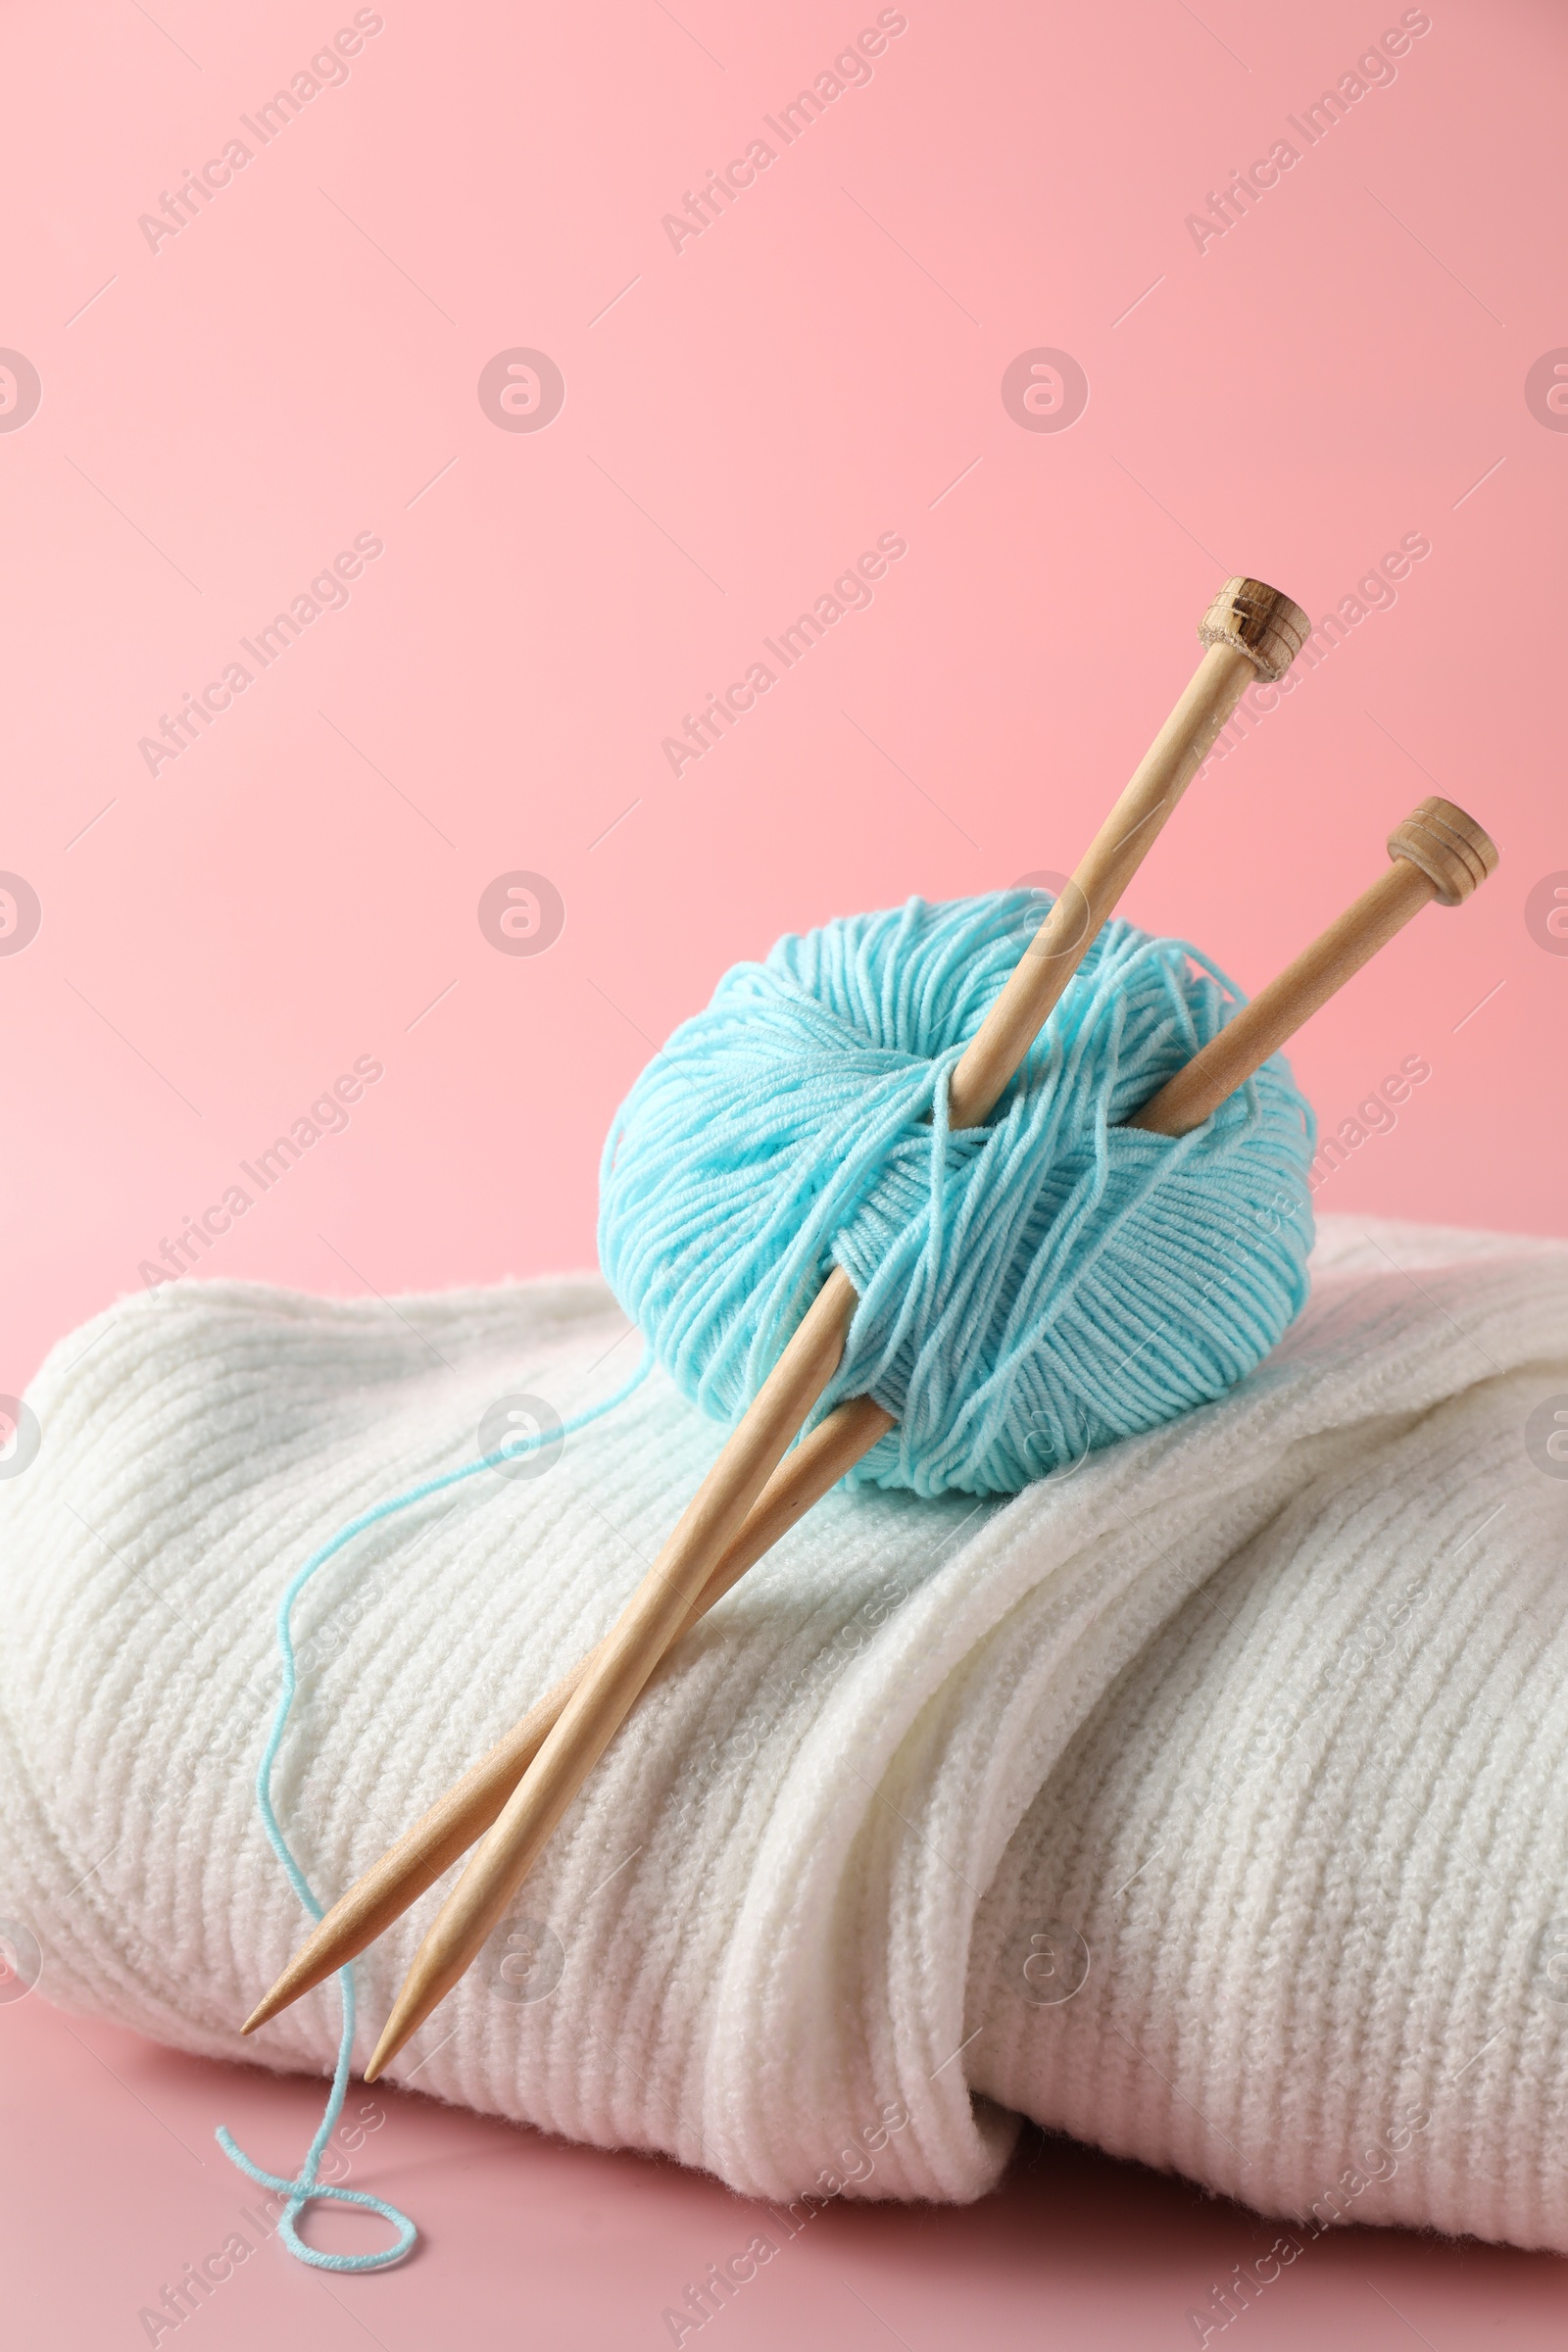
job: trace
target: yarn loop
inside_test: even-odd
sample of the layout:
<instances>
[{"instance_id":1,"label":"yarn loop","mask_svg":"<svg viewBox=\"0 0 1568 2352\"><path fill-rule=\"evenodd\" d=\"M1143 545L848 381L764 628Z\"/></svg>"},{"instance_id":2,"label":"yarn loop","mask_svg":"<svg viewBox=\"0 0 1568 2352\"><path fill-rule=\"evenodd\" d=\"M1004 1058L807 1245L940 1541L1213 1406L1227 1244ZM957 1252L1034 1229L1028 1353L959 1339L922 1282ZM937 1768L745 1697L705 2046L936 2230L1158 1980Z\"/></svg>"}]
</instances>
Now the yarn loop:
<instances>
[{"instance_id":1,"label":"yarn loop","mask_svg":"<svg viewBox=\"0 0 1568 2352\"><path fill-rule=\"evenodd\" d=\"M242 2151L224 2126L214 2133L222 2151L248 2178L285 2199L277 2233L291 2254L309 2267L353 2274L380 2270L402 2261L418 2239L413 2220L385 2200L319 2180L319 2166L342 2110L353 2062L357 2015L353 1963L338 1970L342 2022L338 2050L324 2113L298 2175L288 2179L267 2171ZM371 1527L554 1441L580 1431L617 1409L644 1382L655 1360L646 1348L635 1373L610 1396L570 1416L556 1430L540 1430L509 1440L504 1446L413 1486L353 1517L311 1554L290 1580L278 1604L274 1627L282 1677L279 1700L257 1772L255 1797L267 1837L307 1912L318 1922L325 1914L283 1832L272 1801L272 1774L298 1696L298 1666L292 1628L293 1608L305 1589L328 1563ZM397 2235L389 2246L354 2255L331 2254L312 2246L297 2233L298 2219L314 2202L335 2202L372 2211L391 2224Z\"/></svg>"}]
</instances>

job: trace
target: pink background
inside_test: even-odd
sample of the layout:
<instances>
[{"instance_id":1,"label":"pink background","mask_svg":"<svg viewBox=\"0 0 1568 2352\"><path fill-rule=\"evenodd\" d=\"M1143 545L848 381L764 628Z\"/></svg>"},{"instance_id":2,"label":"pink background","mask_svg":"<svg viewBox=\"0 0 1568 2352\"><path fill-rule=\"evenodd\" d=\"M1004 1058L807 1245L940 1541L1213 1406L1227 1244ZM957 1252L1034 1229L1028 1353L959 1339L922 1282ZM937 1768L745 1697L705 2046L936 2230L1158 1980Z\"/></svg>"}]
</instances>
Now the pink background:
<instances>
[{"instance_id":1,"label":"pink background","mask_svg":"<svg viewBox=\"0 0 1568 2352\"><path fill-rule=\"evenodd\" d=\"M1434 789L1472 808L1503 848L1500 875L1464 912L1426 914L1298 1043L1295 1066L1330 1128L1412 1053L1433 1076L1323 1187L1322 1206L1564 1232L1560 1042L1568 961L1529 895L1568 864L1555 714L1568 443L1525 376L1568 339L1560 141L1568 35L1549 0L1441 0L1385 81L1201 253L1185 222L1361 57L1400 8L1327 0L1308 11L1138 0L1111 11L913 0L873 68L789 146L764 126L878 12L809 0L779 17L717 0L442 13L388 0L381 28L267 146L240 126L354 16L286 0L254 24L204 0L106 1L7 20L3 344L39 371L38 412L0 442L8 694L0 773L0 865L37 892L42 928L0 967L5 1060L0 1391L21 1391L50 1342L121 1292L361 1054L386 1074L202 1259L207 1270L350 1294L494 1279L591 1260L600 1139L636 1069L731 961L832 913L1069 869L1192 668L1195 618L1227 572L1256 572L1322 615L1408 534L1431 552L1191 795L1125 902L1136 920L1193 938L1252 988L1381 869L1388 827ZM668 2292L747 2231L723 2192L664 2168L564 2148L400 2098L355 2170L428 2226L425 2251L397 2275L322 2285L270 2253L202 2317L209 2342L415 2343L529 2337L580 2346L660 2342ZM841 2212L722 2322L732 2343L1183 2342L1186 2303L1253 2247L1247 2216L1059 2148L979 2212ZM237 2186L210 2147L214 2122L273 2126L278 2160L298 2146L315 2089L180 2061L25 2000L0 2013L18 2267L18 2340L137 2341L136 2305L219 2238ZM1515 2342L1560 2328L1562 2271L1549 2259L1357 2232L1319 2249L1246 2320L1250 2344L1470 2344L1508 2308ZM675 775L660 745L887 531L908 552L718 744ZM137 749L362 532L385 550L175 760ZM479 930L480 892L518 868L550 878L566 918L548 954L500 955ZM1072 354L1091 390L1069 430L1023 431L1000 397L1008 363L1041 346ZM475 390L487 362L518 346L550 355L566 396L545 430L498 430ZM674 251L662 218L760 135L779 152L731 209ZM238 134L253 160L155 252L137 220Z\"/></svg>"}]
</instances>

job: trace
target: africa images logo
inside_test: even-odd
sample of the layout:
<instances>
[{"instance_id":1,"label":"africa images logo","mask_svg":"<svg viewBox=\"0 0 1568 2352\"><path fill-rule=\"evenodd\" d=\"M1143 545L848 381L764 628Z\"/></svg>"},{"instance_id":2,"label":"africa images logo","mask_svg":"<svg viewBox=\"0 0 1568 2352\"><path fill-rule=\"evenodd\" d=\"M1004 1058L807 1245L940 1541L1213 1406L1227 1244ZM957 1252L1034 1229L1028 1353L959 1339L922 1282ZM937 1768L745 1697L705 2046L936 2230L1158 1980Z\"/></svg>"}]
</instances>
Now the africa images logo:
<instances>
[{"instance_id":1,"label":"africa images logo","mask_svg":"<svg viewBox=\"0 0 1568 2352\"><path fill-rule=\"evenodd\" d=\"M1018 354L1004 372L1001 388L1003 405L1015 423L1032 432L1058 432L1072 425L1083 415L1089 400L1089 383L1083 368L1069 353L1051 347L1036 347Z\"/></svg>"},{"instance_id":2,"label":"africa images logo","mask_svg":"<svg viewBox=\"0 0 1568 2352\"><path fill-rule=\"evenodd\" d=\"M494 424L510 432L534 432L551 424L564 403L565 387L562 370L546 353L529 347L513 347L497 353L482 369L476 386L480 408Z\"/></svg>"},{"instance_id":3,"label":"africa images logo","mask_svg":"<svg viewBox=\"0 0 1568 2352\"><path fill-rule=\"evenodd\" d=\"M0 432L15 431L25 425L36 412L41 400L41 381L35 367L23 353L7 348L0 348Z\"/></svg>"},{"instance_id":4,"label":"africa images logo","mask_svg":"<svg viewBox=\"0 0 1568 2352\"><path fill-rule=\"evenodd\" d=\"M8 871L0 871L0 956L22 953L38 933L42 919L42 907L36 892L24 876Z\"/></svg>"}]
</instances>

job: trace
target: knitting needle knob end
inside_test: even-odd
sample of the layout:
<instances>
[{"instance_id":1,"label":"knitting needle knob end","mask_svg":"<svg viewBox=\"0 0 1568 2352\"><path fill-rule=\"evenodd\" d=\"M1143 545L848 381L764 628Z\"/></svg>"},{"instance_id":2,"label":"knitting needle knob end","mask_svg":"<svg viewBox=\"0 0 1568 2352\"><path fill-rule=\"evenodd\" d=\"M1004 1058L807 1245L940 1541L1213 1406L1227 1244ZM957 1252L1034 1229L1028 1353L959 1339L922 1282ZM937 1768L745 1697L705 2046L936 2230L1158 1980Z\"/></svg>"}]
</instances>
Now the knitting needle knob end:
<instances>
[{"instance_id":1,"label":"knitting needle knob end","mask_svg":"<svg viewBox=\"0 0 1568 2352\"><path fill-rule=\"evenodd\" d=\"M1311 632L1311 622L1303 611L1281 592L1258 580L1236 576L1226 582L1214 598L1199 625L1198 634L1205 648L1219 643L1247 656L1262 682L1274 682L1283 677Z\"/></svg>"},{"instance_id":2,"label":"knitting needle knob end","mask_svg":"<svg viewBox=\"0 0 1568 2352\"><path fill-rule=\"evenodd\" d=\"M1452 906L1464 902L1496 868L1500 856L1486 830L1456 805L1436 795L1426 798L1388 837L1390 858L1401 858L1416 866L1432 883L1438 905Z\"/></svg>"}]
</instances>

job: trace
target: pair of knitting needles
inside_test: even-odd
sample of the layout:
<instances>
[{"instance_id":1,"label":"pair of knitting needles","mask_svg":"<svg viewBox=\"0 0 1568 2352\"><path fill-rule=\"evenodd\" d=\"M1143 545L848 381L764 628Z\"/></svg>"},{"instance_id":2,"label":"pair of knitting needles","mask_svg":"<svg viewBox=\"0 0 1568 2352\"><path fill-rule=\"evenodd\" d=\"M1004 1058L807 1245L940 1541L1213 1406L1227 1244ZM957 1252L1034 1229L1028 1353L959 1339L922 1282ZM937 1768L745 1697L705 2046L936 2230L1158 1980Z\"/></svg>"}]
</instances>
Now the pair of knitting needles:
<instances>
[{"instance_id":1,"label":"pair of knitting needles","mask_svg":"<svg viewBox=\"0 0 1568 2352\"><path fill-rule=\"evenodd\" d=\"M849 1278L835 1266L655 1563L609 1634L332 1907L245 2024L249 2034L363 1950L478 1838L483 1840L420 1946L364 2078L372 2082L463 1974L505 1912L578 1789L667 1651L895 1423L868 1396L844 1401L785 1455L838 1367L858 1299ZM949 1102L953 1128L983 1124L1250 682L1281 677L1310 631L1305 614L1263 582L1228 581L1199 624L1204 654L1189 686L952 1074ZM1390 869L1126 1123L1170 1137L1193 1131L1426 904L1458 905L1494 869L1498 855L1485 832L1452 803L1429 798L1389 838Z\"/></svg>"}]
</instances>

